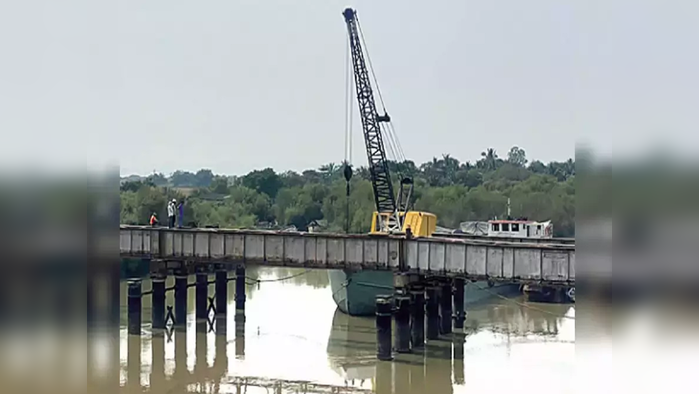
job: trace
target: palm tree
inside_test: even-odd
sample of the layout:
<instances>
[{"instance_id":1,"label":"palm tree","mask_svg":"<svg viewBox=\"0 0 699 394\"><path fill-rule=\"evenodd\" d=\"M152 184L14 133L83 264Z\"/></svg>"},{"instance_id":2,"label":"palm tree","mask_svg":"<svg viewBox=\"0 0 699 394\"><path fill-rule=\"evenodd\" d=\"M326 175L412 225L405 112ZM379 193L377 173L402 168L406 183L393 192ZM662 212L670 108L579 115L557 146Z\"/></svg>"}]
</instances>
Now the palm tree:
<instances>
[{"instance_id":1,"label":"palm tree","mask_svg":"<svg viewBox=\"0 0 699 394\"><path fill-rule=\"evenodd\" d=\"M455 182L456 176L461 164L458 160L452 157L448 154L443 154L440 162L442 169L443 180L450 184Z\"/></svg>"},{"instance_id":2,"label":"palm tree","mask_svg":"<svg viewBox=\"0 0 699 394\"><path fill-rule=\"evenodd\" d=\"M324 179L331 179L338 173L340 166L332 162L327 164L323 165L319 168L319 171L322 175Z\"/></svg>"},{"instance_id":3,"label":"palm tree","mask_svg":"<svg viewBox=\"0 0 699 394\"><path fill-rule=\"evenodd\" d=\"M488 148L486 151L481 153L482 159L478 162L487 170L491 171L496 169L498 158L496 151L492 148Z\"/></svg>"}]
</instances>

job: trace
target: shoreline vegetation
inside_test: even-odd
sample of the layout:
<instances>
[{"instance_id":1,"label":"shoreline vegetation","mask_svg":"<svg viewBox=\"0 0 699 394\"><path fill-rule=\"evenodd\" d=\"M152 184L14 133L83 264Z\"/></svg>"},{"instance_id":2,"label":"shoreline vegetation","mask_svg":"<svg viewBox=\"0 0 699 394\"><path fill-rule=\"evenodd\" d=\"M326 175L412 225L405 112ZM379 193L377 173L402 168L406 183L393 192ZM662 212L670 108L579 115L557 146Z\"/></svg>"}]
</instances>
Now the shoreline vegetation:
<instances>
[{"instance_id":1,"label":"shoreline vegetation","mask_svg":"<svg viewBox=\"0 0 699 394\"><path fill-rule=\"evenodd\" d=\"M223 176L204 168L196 173L177 171L168 176L157 173L144 177L134 176L122 177L120 189L121 223L147 225L151 213L155 212L161 224L167 224L166 203L173 198L185 202L183 223L187 225L241 228L269 228L274 229L295 228L305 232L312 223L317 231L344 232L347 212L346 184L342 163L330 163L299 173L291 171L278 172L271 168L256 170L242 176ZM512 216L552 221L555 237L574 237L575 230L575 161L554 162L528 161L524 149L514 146L503 159L491 148L483 152L476 162L462 162L448 154L419 165L411 161L388 163L397 190L400 177L411 176L414 180L414 209L436 213L440 227L457 228L463 221L483 221L507 216L507 201L509 197ZM368 167L353 167L353 176L350 182L350 233L368 232L375 207Z\"/></svg>"}]
</instances>

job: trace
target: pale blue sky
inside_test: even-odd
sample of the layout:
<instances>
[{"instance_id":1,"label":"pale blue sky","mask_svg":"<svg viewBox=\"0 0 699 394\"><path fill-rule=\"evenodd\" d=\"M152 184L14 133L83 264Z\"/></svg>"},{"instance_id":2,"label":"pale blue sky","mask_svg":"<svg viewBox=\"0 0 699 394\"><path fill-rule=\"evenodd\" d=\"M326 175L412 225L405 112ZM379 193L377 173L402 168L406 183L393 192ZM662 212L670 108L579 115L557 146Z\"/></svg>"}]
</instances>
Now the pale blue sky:
<instances>
[{"instance_id":1,"label":"pale blue sky","mask_svg":"<svg viewBox=\"0 0 699 394\"><path fill-rule=\"evenodd\" d=\"M575 141L586 141L597 151L610 155L613 134L618 151L660 138L696 148L698 139L699 59L697 52L699 2L691 1L611 1L509 0L356 1L350 4L333 0L210 0L28 1L0 4L0 127L3 137L0 154L1 165L31 162L84 164L86 150L90 166L118 160L123 174L210 168L218 173L241 174L255 168L302 169L344 159L344 72L346 32L341 12L349 4L357 9L384 98L407 157L419 163L446 152L462 160L476 160L483 149L493 146L503 157L513 144L525 148L530 158L561 161L573 155ZM360 129L355 126L353 163L365 164Z\"/></svg>"}]
</instances>

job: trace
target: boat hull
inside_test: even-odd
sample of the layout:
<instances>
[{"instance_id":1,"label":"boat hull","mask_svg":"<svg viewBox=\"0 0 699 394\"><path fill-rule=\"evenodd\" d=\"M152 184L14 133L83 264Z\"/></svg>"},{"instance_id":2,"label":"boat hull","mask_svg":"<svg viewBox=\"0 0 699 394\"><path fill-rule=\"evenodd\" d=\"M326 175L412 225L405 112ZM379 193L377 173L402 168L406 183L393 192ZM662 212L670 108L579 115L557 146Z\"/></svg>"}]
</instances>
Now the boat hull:
<instances>
[{"instance_id":1,"label":"boat hull","mask_svg":"<svg viewBox=\"0 0 699 394\"><path fill-rule=\"evenodd\" d=\"M148 276L150 269L150 261L145 259L131 259L125 258L121 259L120 270L121 279L138 278L144 278Z\"/></svg>"},{"instance_id":2,"label":"boat hull","mask_svg":"<svg viewBox=\"0 0 699 394\"><path fill-rule=\"evenodd\" d=\"M366 316L375 314L375 300L378 295L393 295L394 291L393 282L393 273L385 271L361 271L329 270L328 274L334 302L342 312L353 316ZM519 285L497 283L489 285L487 281L478 281L471 283L466 283L464 291L464 303L466 307L489 301L498 296L505 296L519 294Z\"/></svg>"},{"instance_id":3,"label":"boat hull","mask_svg":"<svg viewBox=\"0 0 699 394\"><path fill-rule=\"evenodd\" d=\"M548 303L575 303L575 293L574 288L555 288L546 286L528 285L524 285L523 292L525 295L527 300L531 302Z\"/></svg>"}]
</instances>

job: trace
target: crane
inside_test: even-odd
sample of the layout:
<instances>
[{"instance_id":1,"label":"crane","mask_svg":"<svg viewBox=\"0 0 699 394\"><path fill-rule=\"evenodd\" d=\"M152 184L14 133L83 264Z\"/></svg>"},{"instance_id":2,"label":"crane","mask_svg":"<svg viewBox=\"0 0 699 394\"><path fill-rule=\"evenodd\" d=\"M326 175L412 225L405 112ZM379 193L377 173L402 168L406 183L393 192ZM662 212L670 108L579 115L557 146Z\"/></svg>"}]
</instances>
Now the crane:
<instances>
[{"instance_id":1,"label":"crane","mask_svg":"<svg viewBox=\"0 0 699 394\"><path fill-rule=\"evenodd\" d=\"M414 181L409 177L402 178L400 184L400 193L396 199L391 177L382 134L381 124L388 123L392 120L385 110L382 115L378 113L370 80L369 72L365 58L359 24L355 10L351 8L346 8L343 13L347 27L354 77L356 96L362 125L370 175L376 207L372 220L371 233L392 233L405 232L409 228L411 232L417 236L431 236L436 228L436 216L430 213L411 211L411 200Z\"/></svg>"}]
</instances>

